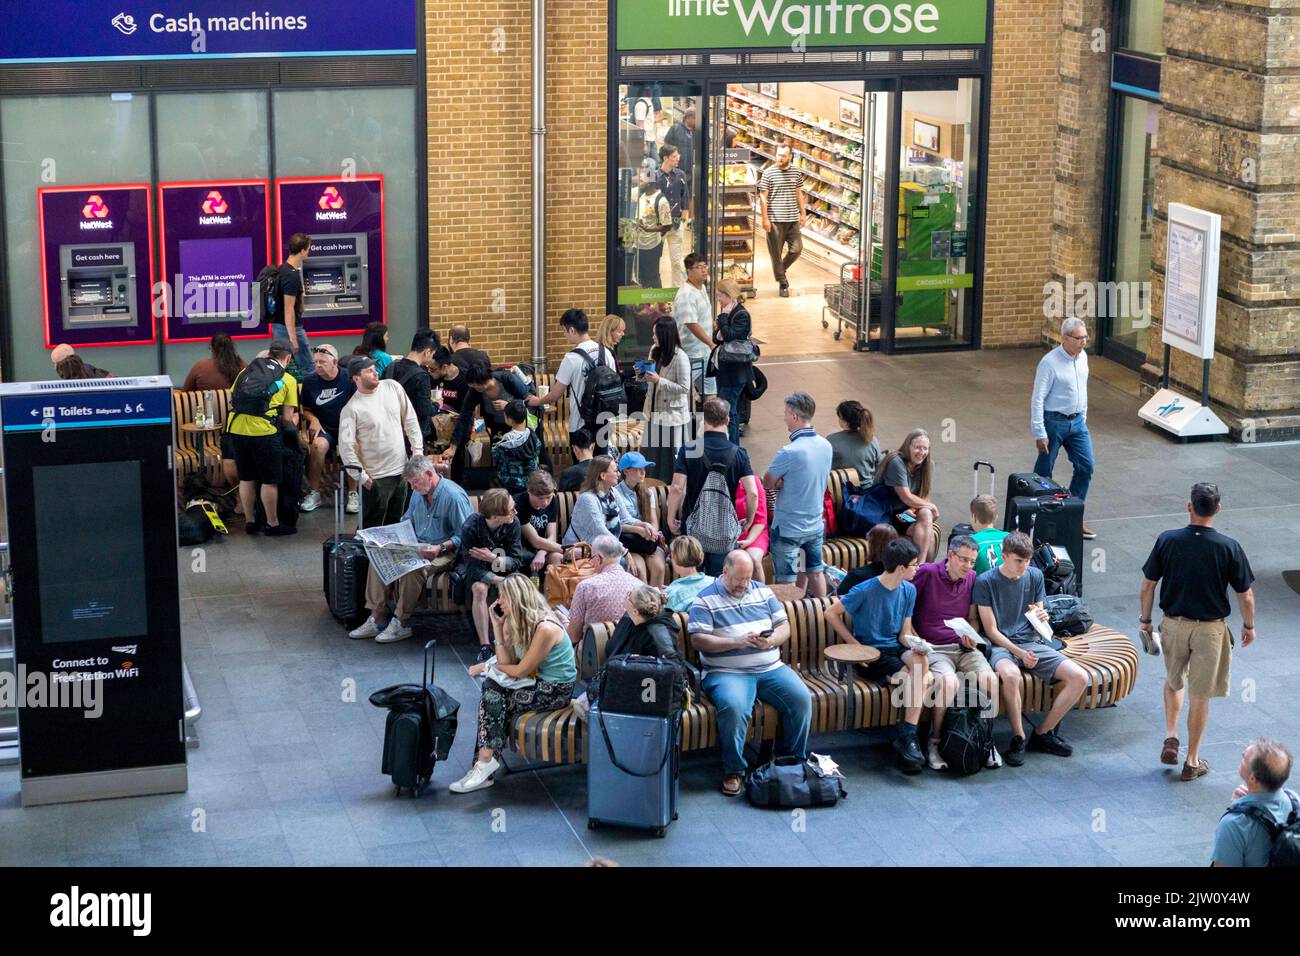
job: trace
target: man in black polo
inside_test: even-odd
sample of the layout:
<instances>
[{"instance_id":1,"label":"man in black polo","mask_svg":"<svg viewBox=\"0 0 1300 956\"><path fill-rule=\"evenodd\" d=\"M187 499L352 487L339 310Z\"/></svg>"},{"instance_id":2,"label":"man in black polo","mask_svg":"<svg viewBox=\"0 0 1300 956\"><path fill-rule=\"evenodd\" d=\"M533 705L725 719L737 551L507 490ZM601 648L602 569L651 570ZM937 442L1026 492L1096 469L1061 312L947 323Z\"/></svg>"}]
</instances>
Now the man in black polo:
<instances>
[{"instance_id":1,"label":"man in black polo","mask_svg":"<svg viewBox=\"0 0 1300 956\"><path fill-rule=\"evenodd\" d=\"M1255 601L1251 585L1255 577L1240 544L1211 527L1221 506L1217 485L1200 482L1192 487L1188 509L1191 519L1187 527L1161 533L1143 568L1139 633L1147 653L1164 655L1167 675L1164 691L1166 734L1161 753L1161 763L1177 766L1179 751L1177 724L1187 686L1191 693L1188 715L1188 752L1180 777L1186 781L1206 775L1210 768L1198 753L1206 725L1210 698L1228 696L1233 637L1226 620L1230 612L1226 588L1234 589L1242 617L1242 648L1250 646L1255 640ZM1163 617L1160 637L1154 635L1151 615L1154 594L1158 580Z\"/></svg>"},{"instance_id":2,"label":"man in black polo","mask_svg":"<svg viewBox=\"0 0 1300 956\"><path fill-rule=\"evenodd\" d=\"M679 288L685 282L686 274L684 265L685 237L690 210L690 178L681 167L682 155L676 146L665 144L659 150L661 167L658 179L659 189L668 200L672 221L672 228L664 236L670 260L673 288Z\"/></svg>"}]
</instances>

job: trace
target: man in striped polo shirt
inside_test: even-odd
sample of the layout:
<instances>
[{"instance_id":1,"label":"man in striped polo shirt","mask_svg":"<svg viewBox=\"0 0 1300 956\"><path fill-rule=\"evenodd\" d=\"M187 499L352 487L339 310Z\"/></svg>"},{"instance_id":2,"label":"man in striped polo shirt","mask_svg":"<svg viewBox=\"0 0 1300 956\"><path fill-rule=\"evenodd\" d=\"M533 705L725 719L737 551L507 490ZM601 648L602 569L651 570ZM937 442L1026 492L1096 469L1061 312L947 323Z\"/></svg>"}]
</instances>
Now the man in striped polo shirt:
<instances>
[{"instance_id":1,"label":"man in striped polo shirt","mask_svg":"<svg viewBox=\"0 0 1300 956\"><path fill-rule=\"evenodd\" d=\"M754 562L746 551L737 549L727 555L722 576L700 591L689 611L688 631L704 672L702 688L717 709L718 735L722 750L724 769L722 792L729 797L739 795L747 766L743 750L756 697L772 705L780 714L780 734L776 743L776 756L806 757L811 715L811 695L797 673L781 661L779 647L789 639L790 628L786 612L769 587L753 581Z\"/></svg>"},{"instance_id":2,"label":"man in striped polo shirt","mask_svg":"<svg viewBox=\"0 0 1300 956\"><path fill-rule=\"evenodd\" d=\"M774 276L779 285L781 297L789 297L789 286L786 271L802 254L802 240L801 231L806 221L805 197L802 188L804 177L803 172L791 166L792 148L788 143L777 146L776 163L766 169L760 180L758 189L763 227L767 240ZM783 255L783 250L788 244L789 250Z\"/></svg>"}]
</instances>

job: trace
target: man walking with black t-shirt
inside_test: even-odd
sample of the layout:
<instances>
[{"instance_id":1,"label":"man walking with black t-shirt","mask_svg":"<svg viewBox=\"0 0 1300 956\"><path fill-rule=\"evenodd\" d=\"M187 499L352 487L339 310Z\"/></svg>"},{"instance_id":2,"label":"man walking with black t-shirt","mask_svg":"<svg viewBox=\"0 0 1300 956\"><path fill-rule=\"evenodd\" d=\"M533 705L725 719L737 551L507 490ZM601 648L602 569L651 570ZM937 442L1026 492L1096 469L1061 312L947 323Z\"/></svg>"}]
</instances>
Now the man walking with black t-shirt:
<instances>
[{"instance_id":1,"label":"man walking with black t-shirt","mask_svg":"<svg viewBox=\"0 0 1300 956\"><path fill-rule=\"evenodd\" d=\"M802 187L805 174L791 166L792 148L788 143L777 146L776 163L764 170L758 188L763 229L766 235L774 275L782 297L789 297L789 284L786 272L802 253L802 240L801 231L806 221L805 197ZM790 250L783 254L786 245Z\"/></svg>"},{"instance_id":2,"label":"man walking with black t-shirt","mask_svg":"<svg viewBox=\"0 0 1300 956\"><path fill-rule=\"evenodd\" d=\"M1148 654L1164 654L1167 675L1164 691L1166 734L1161 753L1161 763L1177 766L1179 753L1177 726L1186 687L1192 692L1188 712L1188 752L1180 777L1186 782L1205 775L1211 769L1198 753L1207 722L1210 698L1228 696L1233 637L1226 620L1230 612L1226 590L1230 585L1235 592L1242 617L1242 648L1250 646L1256 638L1252 569L1239 543L1212 528L1213 519L1221 507L1217 485L1200 482L1192 487L1188 509L1191 519L1187 527L1161 533L1143 568L1144 578L1140 598L1139 632ZM1160 637L1154 635L1151 613L1157 581L1161 582L1160 605L1163 615Z\"/></svg>"},{"instance_id":3,"label":"man walking with black t-shirt","mask_svg":"<svg viewBox=\"0 0 1300 956\"><path fill-rule=\"evenodd\" d=\"M289 254L280 268L278 284L279 314L281 321L270 324L270 330L273 338L286 339L294 349L294 357L301 375L309 375L315 364L302 319L304 287L301 269L310 252L310 237L303 233L294 233L289 240Z\"/></svg>"},{"instance_id":4,"label":"man walking with black t-shirt","mask_svg":"<svg viewBox=\"0 0 1300 956\"><path fill-rule=\"evenodd\" d=\"M466 372L472 364L490 368L491 364L490 358L487 353L470 346L471 333L467 326L459 324L451 327L449 331L448 340L453 362L461 367Z\"/></svg>"}]
</instances>

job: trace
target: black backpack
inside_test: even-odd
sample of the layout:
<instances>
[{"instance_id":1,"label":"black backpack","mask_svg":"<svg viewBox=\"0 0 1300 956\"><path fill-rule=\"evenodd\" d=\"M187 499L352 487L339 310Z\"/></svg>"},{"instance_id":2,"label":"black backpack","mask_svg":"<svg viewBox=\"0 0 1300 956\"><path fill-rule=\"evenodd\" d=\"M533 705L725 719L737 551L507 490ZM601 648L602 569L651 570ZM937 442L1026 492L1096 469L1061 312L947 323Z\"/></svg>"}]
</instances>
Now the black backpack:
<instances>
[{"instance_id":1,"label":"black backpack","mask_svg":"<svg viewBox=\"0 0 1300 956\"><path fill-rule=\"evenodd\" d=\"M1049 616L1049 623L1054 635L1060 637L1081 635L1087 632L1094 624L1086 605L1077 597L1070 593L1049 594L1045 606Z\"/></svg>"},{"instance_id":2,"label":"black backpack","mask_svg":"<svg viewBox=\"0 0 1300 956\"><path fill-rule=\"evenodd\" d=\"M281 265L267 265L261 269L256 278L259 288L259 300L262 311L261 315L262 321L269 323L283 323L284 319L279 313L279 287L281 272Z\"/></svg>"},{"instance_id":3,"label":"black backpack","mask_svg":"<svg viewBox=\"0 0 1300 956\"><path fill-rule=\"evenodd\" d=\"M992 711L984 694L978 693L978 704L970 706L954 706L946 710L940 748L940 754L952 772L961 775L971 775L983 768L993 746L992 719L983 715Z\"/></svg>"},{"instance_id":4,"label":"black backpack","mask_svg":"<svg viewBox=\"0 0 1300 956\"><path fill-rule=\"evenodd\" d=\"M1224 814L1243 814L1267 829L1270 837L1271 845L1268 863L1268 867L1300 867L1300 800L1292 791L1285 791L1291 805L1291 810L1286 824L1278 824L1263 808L1256 806L1230 807Z\"/></svg>"},{"instance_id":5,"label":"black backpack","mask_svg":"<svg viewBox=\"0 0 1300 956\"><path fill-rule=\"evenodd\" d=\"M627 405L627 396L622 377L618 371L605 363L605 351L602 345L598 351L598 358L594 360L587 350L576 348L571 351L581 357L586 367L583 376L583 385L578 402L578 411L586 427L593 430L612 418L623 413Z\"/></svg>"},{"instance_id":6,"label":"black backpack","mask_svg":"<svg viewBox=\"0 0 1300 956\"><path fill-rule=\"evenodd\" d=\"M285 372L283 367L269 358L253 359L237 377L232 389L231 403L234 413L265 417L273 397ZM227 425L233 416L228 416Z\"/></svg>"}]
</instances>

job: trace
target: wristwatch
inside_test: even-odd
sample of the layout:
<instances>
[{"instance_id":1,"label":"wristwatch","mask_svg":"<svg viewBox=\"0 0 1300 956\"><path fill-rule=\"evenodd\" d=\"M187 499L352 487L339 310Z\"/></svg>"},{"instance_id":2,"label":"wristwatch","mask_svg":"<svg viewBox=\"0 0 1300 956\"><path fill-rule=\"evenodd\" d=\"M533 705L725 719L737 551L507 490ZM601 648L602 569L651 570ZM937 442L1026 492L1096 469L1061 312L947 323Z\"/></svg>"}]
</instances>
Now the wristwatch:
<instances>
[{"instance_id":1,"label":"wristwatch","mask_svg":"<svg viewBox=\"0 0 1300 956\"><path fill-rule=\"evenodd\" d=\"M1152 618L1148 617L1143 617L1139 616L1139 624L1152 624Z\"/></svg>"}]
</instances>

